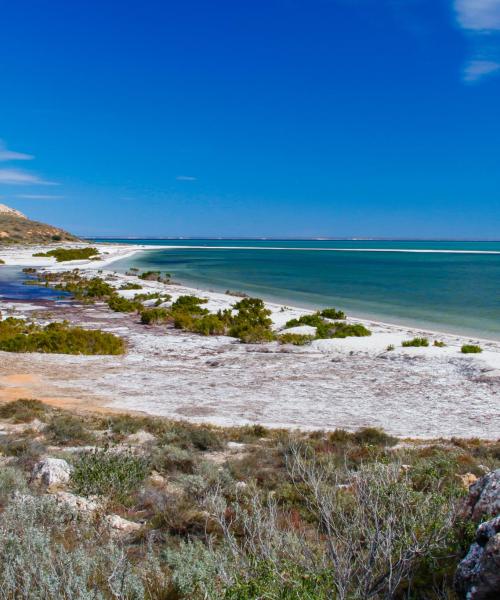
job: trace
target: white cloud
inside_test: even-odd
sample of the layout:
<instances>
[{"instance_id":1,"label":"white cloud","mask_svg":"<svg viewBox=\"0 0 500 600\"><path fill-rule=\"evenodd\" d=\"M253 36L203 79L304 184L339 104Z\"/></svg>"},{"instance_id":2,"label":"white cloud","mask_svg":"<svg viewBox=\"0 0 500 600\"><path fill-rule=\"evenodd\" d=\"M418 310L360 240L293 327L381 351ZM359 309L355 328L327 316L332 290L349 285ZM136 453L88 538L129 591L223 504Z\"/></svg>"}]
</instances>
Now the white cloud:
<instances>
[{"instance_id":1,"label":"white cloud","mask_svg":"<svg viewBox=\"0 0 500 600\"><path fill-rule=\"evenodd\" d=\"M19 194L15 196L20 199L39 200L51 200L62 199L65 197L56 195L40 194Z\"/></svg>"},{"instance_id":2,"label":"white cloud","mask_svg":"<svg viewBox=\"0 0 500 600\"><path fill-rule=\"evenodd\" d=\"M4 142L0 139L0 161L28 160L32 160L34 157L31 155L19 152L13 151L8 149Z\"/></svg>"},{"instance_id":3,"label":"white cloud","mask_svg":"<svg viewBox=\"0 0 500 600\"><path fill-rule=\"evenodd\" d=\"M467 83L474 83L489 75L498 72L500 67L500 0L453 0L457 23L466 35L471 47L471 57L467 62L463 71L463 80Z\"/></svg>"},{"instance_id":4,"label":"white cloud","mask_svg":"<svg viewBox=\"0 0 500 600\"><path fill-rule=\"evenodd\" d=\"M500 30L500 0L455 0L455 10L457 15L457 19L461 27L466 30L477 31L491 31Z\"/></svg>"},{"instance_id":5,"label":"white cloud","mask_svg":"<svg viewBox=\"0 0 500 600\"><path fill-rule=\"evenodd\" d=\"M464 73L463 77L465 82L473 82L477 81L486 75L492 74L500 69L500 63L492 61L484 60L470 60L466 65L464 69Z\"/></svg>"},{"instance_id":6,"label":"white cloud","mask_svg":"<svg viewBox=\"0 0 500 600\"><path fill-rule=\"evenodd\" d=\"M194 181L198 178L191 176L182 176L182 175L176 177L176 180L181 181Z\"/></svg>"},{"instance_id":7,"label":"white cloud","mask_svg":"<svg viewBox=\"0 0 500 600\"><path fill-rule=\"evenodd\" d=\"M0 184L27 185L57 185L56 183L44 180L38 176L20 169L0 169Z\"/></svg>"}]
</instances>

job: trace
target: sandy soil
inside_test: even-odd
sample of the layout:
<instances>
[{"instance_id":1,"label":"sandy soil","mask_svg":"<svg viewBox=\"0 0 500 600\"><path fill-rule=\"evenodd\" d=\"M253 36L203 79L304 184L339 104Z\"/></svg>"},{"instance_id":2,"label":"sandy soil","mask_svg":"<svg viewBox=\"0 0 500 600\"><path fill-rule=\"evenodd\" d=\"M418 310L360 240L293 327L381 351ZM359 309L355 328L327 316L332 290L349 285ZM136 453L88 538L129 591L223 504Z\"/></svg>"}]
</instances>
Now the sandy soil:
<instances>
[{"instance_id":1,"label":"sandy soil","mask_svg":"<svg viewBox=\"0 0 500 600\"><path fill-rule=\"evenodd\" d=\"M32 396L75 409L127 410L227 425L259 422L265 425L309 429L357 428L363 426L379 426L396 435L426 438L444 436L478 437L491 439L500 438L500 343L480 341L485 351L480 355L461 355L460 345L478 341L364 320L374 334L368 338L348 338L341 340L319 340L307 347L280 346L276 343L261 345L244 345L229 337L203 337L166 328L141 326L136 316L113 313L104 305L83 306L70 303L55 303L49 306L51 314L90 327L112 331L128 339L129 351L124 357L91 357L0 353L0 400ZM141 282L144 288L138 292L165 290L174 297L191 292L206 297L211 311L231 306L237 299L229 295L195 290L183 286ZM5 314L42 316L49 304L0 301L0 310ZM421 334L447 342L447 348L401 348L401 341ZM276 329L281 328L288 319L308 311L269 303ZM55 266L49 259L40 259L50 270L78 266L88 277L104 267L103 262L82 261ZM29 264L32 249L0 252L8 264ZM111 262L140 249L106 244L108 270ZM117 288L124 280L134 279L120 274L114 281ZM389 343L397 347L393 352L385 351ZM137 292L127 291L122 294L129 297Z\"/></svg>"}]
</instances>

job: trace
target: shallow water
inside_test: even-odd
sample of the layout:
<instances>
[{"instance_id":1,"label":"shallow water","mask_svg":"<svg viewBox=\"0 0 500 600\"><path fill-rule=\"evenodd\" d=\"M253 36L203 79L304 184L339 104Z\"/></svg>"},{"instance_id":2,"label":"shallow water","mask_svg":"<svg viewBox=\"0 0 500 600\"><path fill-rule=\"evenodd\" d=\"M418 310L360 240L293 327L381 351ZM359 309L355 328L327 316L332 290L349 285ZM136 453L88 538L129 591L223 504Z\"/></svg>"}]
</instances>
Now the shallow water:
<instances>
[{"instance_id":1,"label":"shallow water","mask_svg":"<svg viewBox=\"0 0 500 600\"><path fill-rule=\"evenodd\" d=\"M64 292L37 285L25 285L24 282L30 278L27 274L23 273L22 268L16 267L0 266L0 299L5 300L23 300L27 301L42 300L59 300L65 298L69 298L70 295Z\"/></svg>"}]
</instances>

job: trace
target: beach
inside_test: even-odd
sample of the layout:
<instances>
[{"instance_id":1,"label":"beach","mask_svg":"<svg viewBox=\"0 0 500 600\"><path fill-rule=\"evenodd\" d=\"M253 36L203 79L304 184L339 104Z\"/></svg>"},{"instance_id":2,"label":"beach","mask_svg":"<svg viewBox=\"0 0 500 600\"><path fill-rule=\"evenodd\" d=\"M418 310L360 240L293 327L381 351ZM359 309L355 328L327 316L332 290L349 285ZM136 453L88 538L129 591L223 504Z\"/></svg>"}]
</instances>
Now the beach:
<instances>
[{"instance_id":1,"label":"beach","mask_svg":"<svg viewBox=\"0 0 500 600\"><path fill-rule=\"evenodd\" d=\"M72 302L13 302L0 299L0 310L4 316L36 316L42 323L46 312L53 319L67 319L72 323L113 332L127 339L128 350L125 356L82 356L0 353L0 399L32 397L81 410L123 410L224 425L260 423L267 426L306 429L355 429L365 426L381 427L391 434L411 438L461 437L495 439L500 435L499 393L500 389L500 342L348 317L350 323L362 322L373 332L370 337L316 340L309 346L280 345L276 342L261 344L245 344L226 336L206 337L161 326L142 326L136 315L112 312L104 304L82 305ZM82 276L113 276L112 285L119 288L125 282L139 281L143 292L167 291L174 301L180 295L195 294L208 300L206 307L211 311L229 308L239 299L231 295L172 283L138 280L135 276L113 272L113 263L145 250L144 245L96 244L103 259L55 263L53 259L32 257L38 248L4 248L0 255L7 266L30 266L52 270L80 269ZM280 330L288 320L310 312L302 308L275 303L265 303L272 313L273 329ZM401 342L419 336L428 336L431 346L402 348ZM460 352L462 344L478 344L484 349L480 355L465 355ZM136 290L122 290L119 295L132 298ZM433 347L433 340L445 341L446 347Z\"/></svg>"}]
</instances>

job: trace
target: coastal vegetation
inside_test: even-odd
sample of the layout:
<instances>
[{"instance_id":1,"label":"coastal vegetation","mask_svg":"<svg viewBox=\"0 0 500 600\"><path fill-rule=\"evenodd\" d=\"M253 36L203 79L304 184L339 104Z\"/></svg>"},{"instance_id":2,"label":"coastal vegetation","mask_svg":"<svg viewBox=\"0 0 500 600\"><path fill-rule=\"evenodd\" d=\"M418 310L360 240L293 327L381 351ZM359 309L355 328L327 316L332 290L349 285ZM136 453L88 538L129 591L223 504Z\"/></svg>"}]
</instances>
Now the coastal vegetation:
<instances>
[{"instance_id":1,"label":"coastal vegetation","mask_svg":"<svg viewBox=\"0 0 500 600\"><path fill-rule=\"evenodd\" d=\"M10 317L0 321L0 350L10 352L34 352L68 354L102 355L111 355L122 354L125 350L125 344L123 340L111 333L95 330L91 330L70 326L68 322L53 322L43 326L21 319Z\"/></svg>"},{"instance_id":2,"label":"coastal vegetation","mask_svg":"<svg viewBox=\"0 0 500 600\"><path fill-rule=\"evenodd\" d=\"M474 353L482 353L482 348L478 345L466 344L461 346L461 352L465 354Z\"/></svg>"},{"instance_id":3,"label":"coastal vegetation","mask_svg":"<svg viewBox=\"0 0 500 600\"><path fill-rule=\"evenodd\" d=\"M472 541L476 523L463 512L468 483L500 466L499 443L465 439L414 441L401 441L377 428L305 432L266 429L260 425L226 428L131 415L74 414L35 400L21 400L0 405L2 461L0 467L0 588L5 598L76 598L174 600L250 600L391 599L456 600L453 579L458 564ZM53 459L64 475L50 483L36 477L38 466Z\"/></svg>"},{"instance_id":4,"label":"coastal vegetation","mask_svg":"<svg viewBox=\"0 0 500 600\"><path fill-rule=\"evenodd\" d=\"M306 345L312 342L316 338L311 335L291 333L286 333L286 332L279 335L278 340L281 344L290 344L299 346Z\"/></svg>"},{"instance_id":5,"label":"coastal vegetation","mask_svg":"<svg viewBox=\"0 0 500 600\"><path fill-rule=\"evenodd\" d=\"M94 247L87 247L85 248L59 248L48 251L44 253L42 252L33 254L34 257L54 257L57 262L65 262L75 260L86 260L99 255L99 251Z\"/></svg>"},{"instance_id":6,"label":"coastal vegetation","mask_svg":"<svg viewBox=\"0 0 500 600\"><path fill-rule=\"evenodd\" d=\"M429 341L427 338L423 337L415 337L414 339L408 340L403 341L402 344L403 347L428 347L429 345Z\"/></svg>"}]
</instances>

